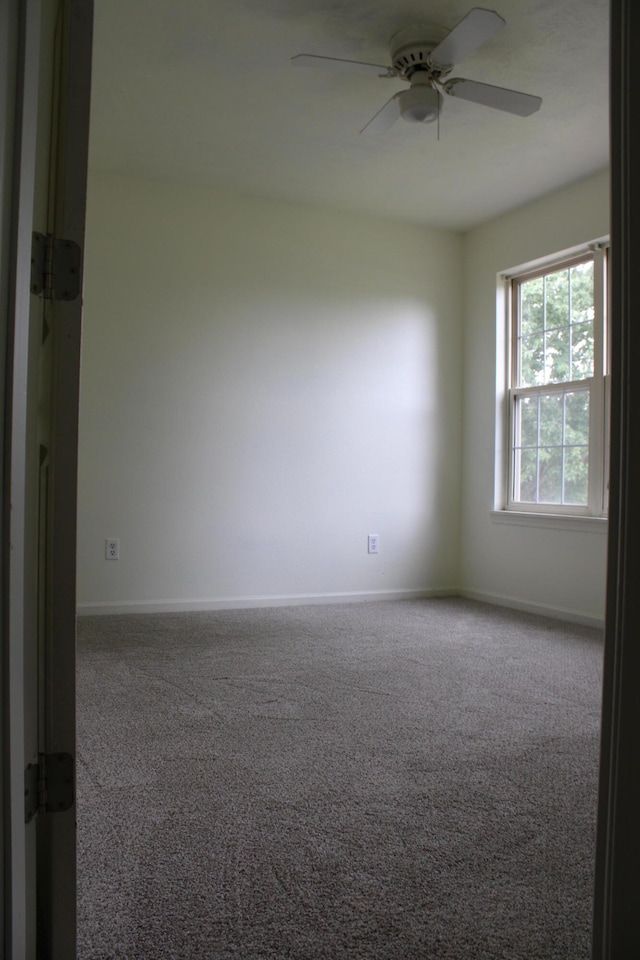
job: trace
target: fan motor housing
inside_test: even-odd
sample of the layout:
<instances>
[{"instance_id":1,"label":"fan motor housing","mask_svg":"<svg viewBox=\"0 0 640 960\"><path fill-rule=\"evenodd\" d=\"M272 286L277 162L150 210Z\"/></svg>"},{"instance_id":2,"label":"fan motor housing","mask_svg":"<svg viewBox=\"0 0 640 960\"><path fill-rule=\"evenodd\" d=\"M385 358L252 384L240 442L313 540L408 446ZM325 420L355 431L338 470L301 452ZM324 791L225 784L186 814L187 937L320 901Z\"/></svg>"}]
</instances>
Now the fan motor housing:
<instances>
[{"instance_id":1,"label":"fan motor housing","mask_svg":"<svg viewBox=\"0 0 640 960\"><path fill-rule=\"evenodd\" d=\"M400 77L408 81L416 71L426 71L436 79L447 75L451 70L451 66L435 65L431 63L430 54L437 44L433 43L419 43L409 44L394 52L392 66L395 73Z\"/></svg>"},{"instance_id":2,"label":"fan motor housing","mask_svg":"<svg viewBox=\"0 0 640 960\"><path fill-rule=\"evenodd\" d=\"M409 81L418 70L427 72L436 79L449 73L452 67L434 66L430 60L430 54L439 44L446 35L446 31L434 25L426 24L418 24L403 30L393 36L390 42L390 52L392 69L396 75L405 80Z\"/></svg>"}]
</instances>

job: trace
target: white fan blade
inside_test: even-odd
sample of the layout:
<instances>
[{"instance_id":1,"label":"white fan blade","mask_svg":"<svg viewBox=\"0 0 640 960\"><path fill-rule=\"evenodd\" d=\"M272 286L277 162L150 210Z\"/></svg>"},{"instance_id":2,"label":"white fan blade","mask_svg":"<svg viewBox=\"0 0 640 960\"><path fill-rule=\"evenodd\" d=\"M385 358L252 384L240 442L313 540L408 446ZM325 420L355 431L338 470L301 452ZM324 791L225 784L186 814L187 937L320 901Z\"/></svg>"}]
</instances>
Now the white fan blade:
<instances>
[{"instance_id":1,"label":"white fan blade","mask_svg":"<svg viewBox=\"0 0 640 960\"><path fill-rule=\"evenodd\" d=\"M446 82L443 86L444 92L458 98L524 117L529 116L539 110L543 100L539 97L496 86L465 79L453 79Z\"/></svg>"},{"instance_id":2,"label":"white fan blade","mask_svg":"<svg viewBox=\"0 0 640 960\"><path fill-rule=\"evenodd\" d=\"M430 54L431 61L438 64L447 65L457 64L493 36L507 24L496 12L480 8L473 8L451 31L437 47Z\"/></svg>"},{"instance_id":3,"label":"white fan blade","mask_svg":"<svg viewBox=\"0 0 640 960\"><path fill-rule=\"evenodd\" d=\"M389 67L370 63L323 56L301 54L291 58L292 65L325 69L333 71L346 72L382 76L389 76Z\"/></svg>"},{"instance_id":4,"label":"white fan blade","mask_svg":"<svg viewBox=\"0 0 640 960\"><path fill-rule=\"evenodd\" d=\"M366 136L380 134L386 132L401 115L400 110L399 98L401 94L397 93L388 101L384 105L365 126L360 130L360 134Z\"/></svg>"}]
</instances>

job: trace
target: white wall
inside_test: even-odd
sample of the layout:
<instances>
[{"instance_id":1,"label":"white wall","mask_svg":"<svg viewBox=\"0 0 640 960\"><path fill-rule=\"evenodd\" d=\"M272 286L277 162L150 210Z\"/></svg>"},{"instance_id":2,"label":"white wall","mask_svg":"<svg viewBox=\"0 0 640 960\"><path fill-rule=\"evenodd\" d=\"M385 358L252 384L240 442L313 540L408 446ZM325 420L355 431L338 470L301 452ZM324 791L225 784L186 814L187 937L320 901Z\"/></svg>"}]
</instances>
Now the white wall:
<instances>
[{"instance_id":1,"label":"white wall","mask_svg":"<svg viewBox=\"0 0 640 960\"><path fill-rule=\"evenodd\" d=\"M369 218L179 186L93 174L89 184L81 406L78 590L80 611L204 608L324 595L381 595L395 591L448 591L458 584L461 427L461 236ZM104 560L104 538L120 537L121 560ZM367 533L380 534L380 555L366 555Z\"/></svg>"},{"instance_id":2,"label":"white wall","mask_svg":"<svg viewBox=\"0 0 640 960\"><path fill-rule=\"evenodd\" d=\"M464 285L465 289L463 505L461 531L461 587L465 594L534 610L563 614L575 619L600 620L604 614L606 567L606 524L586 523L580 531L560 525L519 526L498 522L491 516L494 500L494 440L496 412L496 277L500 272L606 235L609 229L609 180L605 172L477 228L464 237Z\"/></svg>"}]
</instances>

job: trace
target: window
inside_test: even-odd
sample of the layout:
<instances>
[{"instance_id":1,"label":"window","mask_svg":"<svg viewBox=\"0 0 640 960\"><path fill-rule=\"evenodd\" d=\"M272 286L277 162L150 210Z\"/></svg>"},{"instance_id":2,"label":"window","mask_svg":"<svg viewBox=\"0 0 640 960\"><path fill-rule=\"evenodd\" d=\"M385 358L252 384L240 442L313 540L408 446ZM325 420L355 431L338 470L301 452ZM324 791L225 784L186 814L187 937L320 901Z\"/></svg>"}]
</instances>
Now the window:
<instances>
[{"instance_id":1,"label":"window","mask_svg":"<svg viewBox=\"0 0 640 960\"><path fill-rule=\"evenodd\" d=\"M524 512L600 516L606 515L607 420L606 413L607 360L606 337L606 247L598 245L582 254L510 277L510 305L509 444L507 509Z\"/></svg>"}]
</instances>

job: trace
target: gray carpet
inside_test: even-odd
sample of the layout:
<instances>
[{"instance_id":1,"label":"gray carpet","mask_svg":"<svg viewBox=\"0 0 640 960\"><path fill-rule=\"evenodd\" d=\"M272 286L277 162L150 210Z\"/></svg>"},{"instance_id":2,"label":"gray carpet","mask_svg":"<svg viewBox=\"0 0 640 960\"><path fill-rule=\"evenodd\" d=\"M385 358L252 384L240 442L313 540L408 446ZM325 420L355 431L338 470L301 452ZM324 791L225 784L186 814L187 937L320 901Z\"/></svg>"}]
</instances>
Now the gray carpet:
<instances>
[{"instance_id":1,"label":"gray carpet","mask_svg":"<svg viewBox=\"0 0 640 960\"><path fill-rule=\"evenodd\" d=\"M599 733L602 635L599 631L458 599L282 608L206 613L85 618L80 621L78 658L79 960L352 960L553 960L585 960L589 955Z\"/></svg>"}]
</instances>

